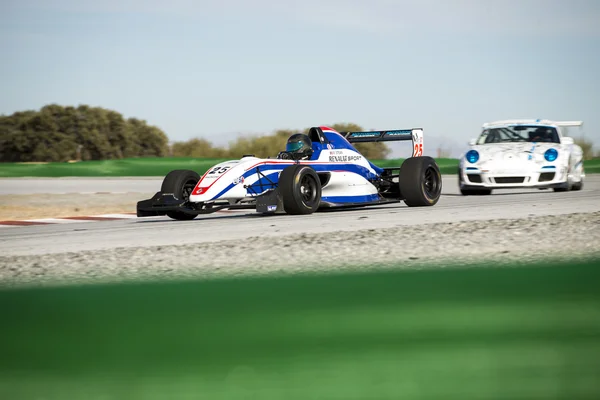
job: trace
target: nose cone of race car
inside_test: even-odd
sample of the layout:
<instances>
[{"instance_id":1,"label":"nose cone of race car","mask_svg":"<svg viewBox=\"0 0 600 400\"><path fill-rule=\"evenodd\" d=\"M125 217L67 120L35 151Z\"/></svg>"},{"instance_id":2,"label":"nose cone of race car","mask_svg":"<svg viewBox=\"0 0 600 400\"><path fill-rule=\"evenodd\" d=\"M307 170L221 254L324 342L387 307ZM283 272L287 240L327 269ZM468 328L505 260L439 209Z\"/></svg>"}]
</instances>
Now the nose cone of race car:
<instances>
[{"instance_id":1,"label":"nose cone of race car","mask_svg":"<svg viewBox=\"0 0 600 400\"><path fill-rule=\"evenodd\" d=\"M229 161L217 165L208 170L199 180L191 194L190 200L194 202L207 201L217 196L222 191L235 186L238 184L243 183L243 173L239 170L243 171L243 165L238 161Z\"/></svg>"}]
</instances>

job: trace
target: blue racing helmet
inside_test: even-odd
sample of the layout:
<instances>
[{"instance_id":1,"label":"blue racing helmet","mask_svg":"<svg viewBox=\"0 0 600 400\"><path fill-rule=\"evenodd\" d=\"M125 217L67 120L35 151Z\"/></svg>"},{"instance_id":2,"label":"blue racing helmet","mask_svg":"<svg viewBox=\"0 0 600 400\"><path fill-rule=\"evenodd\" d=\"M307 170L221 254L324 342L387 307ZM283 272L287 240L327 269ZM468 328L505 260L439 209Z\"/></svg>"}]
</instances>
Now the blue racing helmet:
<instances>
[{"instance_id":1,"label":"blue racing helmet","mask_svg":"<svg viewBox=\"0 0 600 400\"><path fill-rule=\"evenodd\" d=\"M286 147L286 152L292 155L293 159L299 160L300 159L306 159L311 157L313 153L312 142L308 135L300 133L298 133L290 136L287 142Z\"/></svg>"}]
</instances>

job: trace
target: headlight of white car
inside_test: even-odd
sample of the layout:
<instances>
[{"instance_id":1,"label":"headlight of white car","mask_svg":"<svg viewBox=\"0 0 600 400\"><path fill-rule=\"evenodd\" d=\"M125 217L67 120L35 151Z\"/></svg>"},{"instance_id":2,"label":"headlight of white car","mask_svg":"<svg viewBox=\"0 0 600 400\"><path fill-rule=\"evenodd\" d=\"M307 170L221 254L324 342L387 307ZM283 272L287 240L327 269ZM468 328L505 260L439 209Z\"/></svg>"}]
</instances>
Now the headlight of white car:
<instances>
[{"instance_id":1,"label":"headlight of white car","mask_svg":"<svg viewBox=\"0 0 600 400\"><path fill-rule=\"evenodd\" d=\"M557 159L558 155L558 151L554 148L550 148L544 153L544 157L546 161L551 162L555 161Z\"/></svg>"},{"instance_id":2,"label":"headlight of white car","mask_svg":"<svg viewBox=\"0 0 600 400\"><path fill-rule=\"evenodd\" d=\"M466 154L465 156L466 160L470 163L476 163L479 159L479 153L475 150L469 150Z\"/></svg>"}]
</instances>

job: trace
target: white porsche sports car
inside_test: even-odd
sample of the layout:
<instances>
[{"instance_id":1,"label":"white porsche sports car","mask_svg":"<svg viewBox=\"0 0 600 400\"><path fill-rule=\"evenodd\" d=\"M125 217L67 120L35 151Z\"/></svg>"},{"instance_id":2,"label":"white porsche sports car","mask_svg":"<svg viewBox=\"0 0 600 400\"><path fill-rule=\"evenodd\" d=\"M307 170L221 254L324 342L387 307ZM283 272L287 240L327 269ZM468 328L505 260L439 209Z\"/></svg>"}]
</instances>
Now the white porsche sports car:
<instances>
[{"instance_id":1,"label":"white porsche sports car","mask_svg":"<svg viewBox=\"0 0 600 400\"><path fill-rule=\"evenodd\" d=\"M508 120L485 123L479 138L469 141L470 149L460 156L458 175L460 192L464 195L490 195L493 189L518 188L551 188L555 191L582 190L584 175L583 160L583 152L580 146L575 144L573 138L565 136L568 127L582 127L583 121L554 121L538 120Z\"/></svg>"}]
</instances>

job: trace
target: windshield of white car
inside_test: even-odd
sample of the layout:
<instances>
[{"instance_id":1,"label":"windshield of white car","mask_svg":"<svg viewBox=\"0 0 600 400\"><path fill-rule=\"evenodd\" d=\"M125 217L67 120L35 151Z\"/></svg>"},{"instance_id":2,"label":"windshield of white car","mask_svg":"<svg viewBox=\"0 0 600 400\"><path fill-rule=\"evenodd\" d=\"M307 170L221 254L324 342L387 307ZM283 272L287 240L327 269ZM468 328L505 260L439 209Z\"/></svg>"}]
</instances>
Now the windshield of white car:
<instances>
[{"instance_id":1,"label":"windshield of white car","mask_svg":"<svg viewBox=\"0 0 600 400\"><path fill-rule=\"evenodd\" d=\"M502 143L523 142L541 142L558 143L560 142L558 134L555 128L553 127L534 125L530 126L522 125L515 125L517 126L512 126L484 129L477 141L477 144Z\"/></svg>"}]
</instances>

